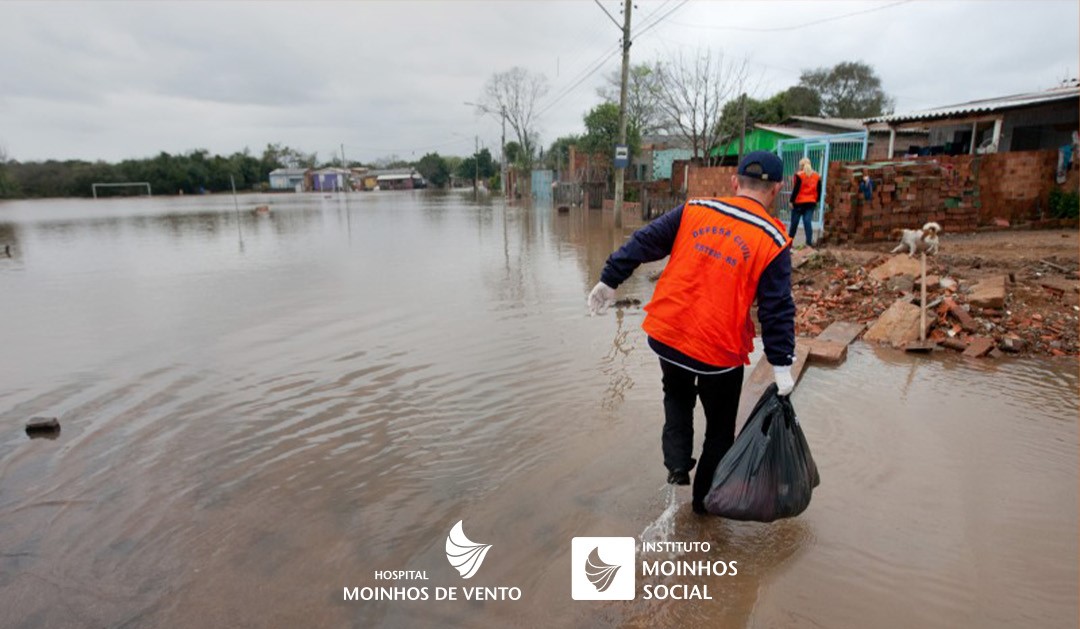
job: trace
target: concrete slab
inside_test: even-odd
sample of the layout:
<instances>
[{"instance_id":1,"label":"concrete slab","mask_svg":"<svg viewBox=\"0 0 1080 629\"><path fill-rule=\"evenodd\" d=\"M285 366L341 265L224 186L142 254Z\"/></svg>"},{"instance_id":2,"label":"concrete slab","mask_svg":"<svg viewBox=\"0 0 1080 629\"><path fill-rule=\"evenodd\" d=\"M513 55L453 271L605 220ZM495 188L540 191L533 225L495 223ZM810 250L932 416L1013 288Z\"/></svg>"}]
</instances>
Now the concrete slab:
<instances>
[{"instance_id":1,"label":"concrete slab","mask_svg":"<svg viewBox=\"0 0 1080 629\"><path fill-rule=\"evenodd\" d=\"M809 360L812 362L822 362L832 364L838 364L843 362L846 358L847 348L847 344L826 340L821 340L820 337L808 340L809 350Z\"/></svg>"},{"instance_id":2,"label":"concrete slab","mask_svg":"<svg viewBox=\"0 0 1080 629\"><path fill-rule=\"evenodd\" d=\"M749 376L745 377L740 396L740 401L736 424L736 435L740 430L762 394L774 380L772 367L763 356L753 368ZM796 341L796 357L792 369L792 375L797 387L801 374L805 368L809 359L810 347L809 339L799 337Z\"/></svg>"},{"instance_id":3,"label":"concrete slab","mask_svg":"<svg viewBox=\"0 0 1080 629\"><path fill-rule=\"evenodd\" d=\"M1004 276L996 276L986 279L973 286L971 292L968 296L968 304L982 308L1000 309L1004 307L1006 294L1006 284L1007 278Z\"/></svg>"},{"instance_id":4,"label":"concrete slab","mask_svg":"<svg viewBox=\"0 0 1080 629\"><path fill-rule=\"evenodd\" d=\"M871 326L864 336L864 340L868 342L888 343L895 348L901 348L910 342L918 340L920 324L920 309L903 298L894 302Z\"/></svg>"},{"instance_id":5,"label":"concrete slab","mask_svg":"<svg viewBox=\"0 0 1080 629\"><path fill-rule=\"evenodd\" d=\"M897 275L908 275L913 277L921 275L921 268L919 258L912 258L905 254L898 254L893 256L877 267L870 271L869 275L874 279L881 282Z\"/></svg>"},{"instance_id":6,"label":"concrete slab","mask_svg":"<svg viewBox=\"0 0 1080 629\"><path fill-rule=\"evenodd\" d=\"M865 324L852 322L836 321L827 327L816 339L820 341L828 341L847 345L854 341L865 328Z\"/></svg>"}]
</instances>

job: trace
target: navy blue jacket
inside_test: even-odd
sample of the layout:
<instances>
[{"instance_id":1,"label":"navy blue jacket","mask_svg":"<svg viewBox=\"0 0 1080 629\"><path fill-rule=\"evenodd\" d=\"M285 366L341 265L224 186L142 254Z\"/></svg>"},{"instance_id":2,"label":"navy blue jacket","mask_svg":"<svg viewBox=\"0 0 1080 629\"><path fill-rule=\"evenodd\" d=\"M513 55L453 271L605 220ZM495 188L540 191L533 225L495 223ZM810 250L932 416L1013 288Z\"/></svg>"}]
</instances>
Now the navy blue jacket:
<instances>
[{"instance_id":1,"label":"navy blue jacket","mask_svg":"<svg viewBox=\"0 0 1080 629\"><path fill-rule=\"evenodd\" d=\"M785 247L766 268L759 280L756 295L758 315L766 357L770 364L780 366L793 364L795 346L794 327L795 306L791 290L791 262L790 247ZM677 209L670 211L635 232L621 248L609 256L601 275L601 282L615 289L626 280L640 264L662 259L670 254L679 230L684 206L680 205ZM678 352L664 344L657 353L664 357L668 350ZM691 362L679 361L684 365L702 366L700 362L684 356ZM717 366L703 365L708 368L721 369L730 365ZM650 346L658 342L650 338Z\"/></svg>"}]
</instances>

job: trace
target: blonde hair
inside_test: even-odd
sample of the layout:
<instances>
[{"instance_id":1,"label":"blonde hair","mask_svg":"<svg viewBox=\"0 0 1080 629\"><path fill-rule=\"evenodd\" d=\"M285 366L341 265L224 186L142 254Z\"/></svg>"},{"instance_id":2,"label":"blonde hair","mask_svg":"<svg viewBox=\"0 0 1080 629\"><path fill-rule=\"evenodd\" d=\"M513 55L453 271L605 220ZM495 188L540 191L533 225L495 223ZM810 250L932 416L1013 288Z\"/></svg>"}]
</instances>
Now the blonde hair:
<instances>
[{"instance_id":1,"label":"blonde hair","mask_svg":"<svg viewBox=\"0 0 1080 629\"><path fill-rule=\"evenodd\" d=\"M800 170L804 175L809 175L814 174L814 170L810 158L805 157L800 160L799 164Z\"/></svg>"}]
</instances>

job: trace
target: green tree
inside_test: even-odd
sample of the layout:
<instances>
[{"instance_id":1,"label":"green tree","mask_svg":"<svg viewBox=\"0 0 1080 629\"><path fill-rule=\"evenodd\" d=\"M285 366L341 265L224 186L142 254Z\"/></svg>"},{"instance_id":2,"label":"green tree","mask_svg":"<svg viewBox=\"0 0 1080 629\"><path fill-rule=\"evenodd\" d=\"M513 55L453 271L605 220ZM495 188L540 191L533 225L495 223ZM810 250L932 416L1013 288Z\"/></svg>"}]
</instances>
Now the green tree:
<instances>
[{"instance_id":1,"label":"green tree","mask_svg":"<svg viewBox=\"0 0 1080 629\"><path fill-rule=\"evenodd\" d=\"M432 185L438 187L443 187L448 183L451 172L446 160L436 152L424 155L418 162L416 166L417 171Z\"/></svg>"},{"instance_id":2,"label":"green tree","mask_svg":"<svg viewBox=\"0 0 1080 629\"><path fill-rule=\"evenodd\" d=\"M504 147L504 156L507 164L525 167L524 152L520 144L515 141L509 141Z\"/></svg>"},{"instance_id":3,"label":"green tree","mask_svg":"<svg viewBox=\"0 0 1080 629\"><path fill-rule=\"evenodd\" d=\"M471 180L475 177L485 180L496 174L498 170L488 149L484 148L477 153L462 160L458 167L456 174L460 177Z\"/></svg>"},{"instance_id":4,"label":"green tree","mask_svg":"<svg viewBox=\"0 0 1080 629\"><path fill-rule=\"evenodd\" d=\"M660 131L662 127L663 115L659 102L659 73L656 67L646 63L629 66L626 100L626 113L628 124L632 124L643 135L649 135ZM621 70L616 69L606 76L605 84L597 90L598 95L606 101L617 105L620 99L621 85Z\"/></svg>"},{"instance_id":5,"label":"green tree","mask_svg":"<svg viewBox=\"0 0 1080 629\"><path fill-rule=\"evenodd\" d=\"M580 144L581 137L577 135L570 135L557 138L551 145L545 156L545 167L552 170L557 170L561 167L566 168L569 163L569 150L571 146Z\"/></svg>"},{"instance_id":6,"label":"green tree","mask_svg":"<svg viewBox=\"0 0 1080 629\"><path fill-rule=\"evenodd\" d=\"M741 131L749 132L758 124L778 124L793 116L817 116L820 109L820 100L815 92L799 86L795 86L762 100L756 99L745 95L728 101L721 110L719 137L733 141L737 141ZM742 127L745 101L745 129Z\"/></svg>"},{"instance_id":7,"label":"green tree","mask_svg":"<svg viewBox=\"0 0 1080 629\"><path fill-rule=\"evenodd\" d=\"M19 196L18 186L12 177L7 166L9 161L8 153L4 147L0 144L0 198L14 198Z\"/></svg>"},{"instance_id":8,"label":"green tree","mask_svg":"<svg viewBox=\"0 0 1080 629\"><path fill-rule=\"evenodd\" d=\"M853 118L867 118L891 113L894 102L882 89L881 81L871 66L861 62L842 62L830 68L820 68L802 71L799 86L811 90L819 96L821 104L820 115L828 117Z\"/></svg>"},{"instance_id":9,"label":"green tree","mask_svg":"<svg viewBox=\"0 0 1080 629\"><path fill-rule=\"evenodd\" d=\"M619 109L616 103L605 102L596 106L583 117L586 131L580 140L580 146L586 153L603 155L607 163L613 163L615 146L618 140L618 125ZM631 157L640 153L641 139L640 133L637 128L627 123L626 138L629 151Z\"/></svg>"}]
</instances>

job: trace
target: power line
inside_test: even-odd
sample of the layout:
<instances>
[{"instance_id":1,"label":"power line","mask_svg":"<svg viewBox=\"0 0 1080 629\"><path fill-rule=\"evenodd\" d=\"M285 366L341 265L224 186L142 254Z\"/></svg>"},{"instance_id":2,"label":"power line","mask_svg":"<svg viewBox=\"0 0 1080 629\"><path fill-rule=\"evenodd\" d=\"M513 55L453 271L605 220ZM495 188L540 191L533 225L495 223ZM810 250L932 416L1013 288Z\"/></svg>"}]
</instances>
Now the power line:
<instances>
[{"instance_id":1,"label":"power line","mask_svg":"<svg viewBox=\"0 0 1080 629\"><path fill-rule=\"evenodd\" d=\"M571 83L537 111L538 116L548 111L555 105L571 93L586 80L602 68L609 59L623 50L621 44L609 53L598 58L586 66L587 71L583 76L580 71L574 78L570 79ZM652 25L646 28L650 28L664 19L686 4L690 0L682 0L682 2L657 19ZM666 0L645 17L645 21L659 13L672 0Z\"/></svg>"},{"instance_id":2,"label":"power line","mask_svg":"<svg viewBox=\"0 0 1080 629\"><path fill-rule=\"evenodd\" d=\"M698 28L714 30L749 32L780 32L797 30L811 26L887 9L912 2L914 0L902 0L889 4L812 21L792 26L776 27L761 27L718 26L699 24L691 24L672 22L677 25L690 28Z\"/></svg>"},{"instance_id":3,"label":"power line","mask_svg":"<svg viewBox=\"0 0 1080 629\"><path fill-rule=\"evenodd\" d=\"M639 27L639 30L636 35L632 35L632 39L636 39L640 37L645 33L650 30L671 15L687 4L690 0L683 0L681 3L672 8L666 13L658 18L650 24Z\"/></svg>"},{"instance_id":4,"label":"power line","mask_svg":"<svg viewBox=\"0 0 1080 629\"><path fill-rule=\"evenodd\" d=\"M621 30L621 26L618 22L607 10L600 2L599 0L593 0L609 18Z\"/></svg>"},{"instance_id":5,"label":"power line","mask_svg":"<svg viewBox=\"0 0 1080 629\"><path fill-rule=\"evenodd\" d=\"M571 93L586 80L605 66L603 65L614 56L622 52L621 45L596 60L597 61L590 65L594 67L575 82L563 90L551 100L537 111L536 115L539 116L551 109L555 105Z\"/></svg>"}]
</instances>

